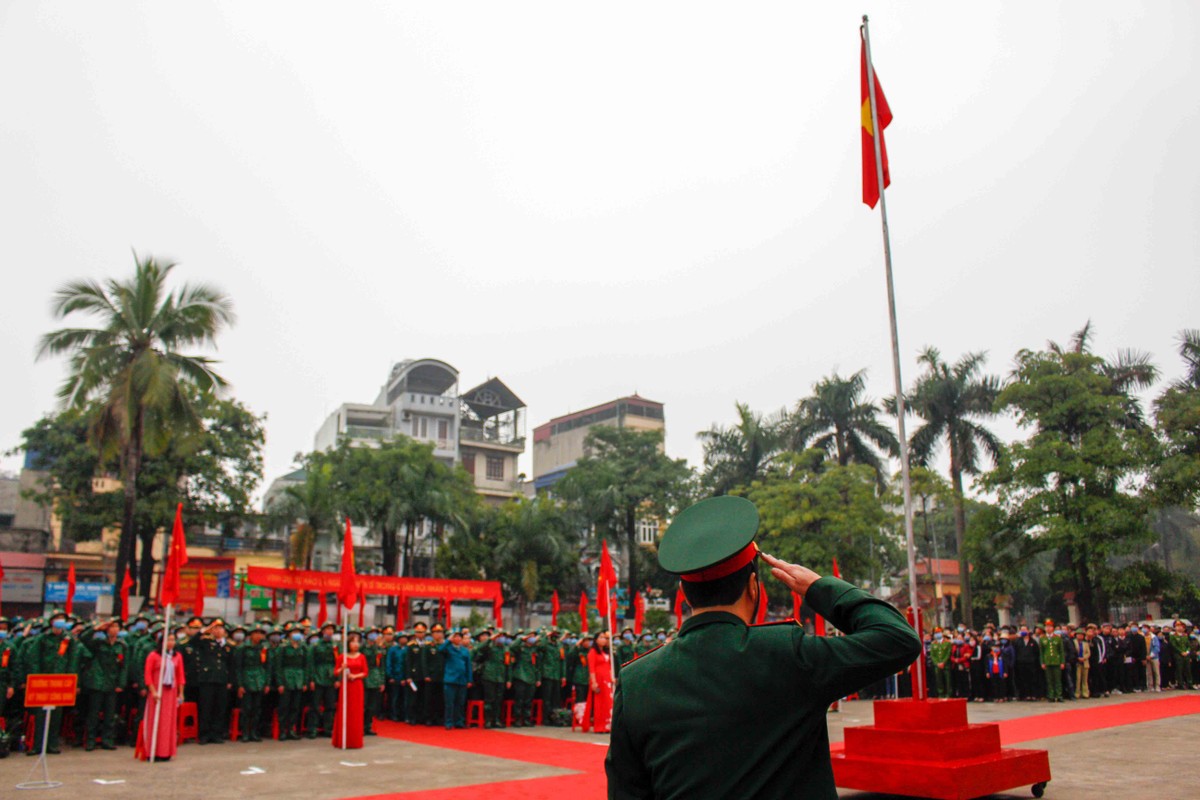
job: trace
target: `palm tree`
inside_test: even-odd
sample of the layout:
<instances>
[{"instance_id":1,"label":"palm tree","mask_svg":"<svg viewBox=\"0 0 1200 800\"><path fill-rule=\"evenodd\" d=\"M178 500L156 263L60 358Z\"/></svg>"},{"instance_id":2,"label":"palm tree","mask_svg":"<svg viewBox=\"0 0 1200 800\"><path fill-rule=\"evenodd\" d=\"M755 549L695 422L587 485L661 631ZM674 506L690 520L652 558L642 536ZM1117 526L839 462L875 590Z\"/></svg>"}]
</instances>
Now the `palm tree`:
<instances>
[{"instance_id":1,"label":"palm tree","mask_svg":"<svg viewBox=\"0 0 1200 800\"><path fill-rule=\"evenodd\" d=\"M926 368L906 397L906 410L919 415L925 422L910 437L911 458L914 464L927 467L943 443L948 447L954 507L955 537L961 585L961 608L963 622L969 627L973 625L972 600L965 542L965 515L963 489L963 474L979 474L982 455L986 454L994 462L1000 458L1002 446L998 438L976 420L995 416L994 407L1001 388L999 378L981 373L985 359L984 353L968 353L953 365L947 365L936 348L926 347L917 361Z\"/></svg>"},{"instance_id":2,"label":"palm tree","mask_svg":"<svg viewBox=\"0 0 1200 800\"><path fill-rule=\"evenodd\" d=\"M1158 370L1152 363L1150 355L1133 349L1122 349L1114 358L1102 360L1098 370L1111 381L1106 390L1107 395L1123 397L1125 414L1124 426L1129 429L1144 429L1146 424L1141 404L1134 392L1147 388L1157 379ZM1068 347L1064 347L1053 341L1048 342L1048 349L1060 357L1070 354L1091 355L1092 326L1089 319L1081 329L1073 334ZM1187 346L1184 338L1184 346L1180 348L1182 354Z\"/></svg>"},{"instance_id":3,"label":"palm tree","mask_svg":"<svg viewBox=\"0 0 1200 800\"><path fill-rule=\"evenodd\" d=\"M767 417L752 411L747 404L735 403L738 423L728 428L717 425L697 434L704 448L705 481L714 495L722 495L737 487L747 487L761 478L779 449L780 441L781 414Z\"/></svg>"},{"instance_id":4,"label":"palm tree","mask_svg":"<svg viewBox=\"0 0 1200 800\"><path fill-rule=\"evenodd\" d=\"M841 466L857 463L868 465L875 470L881 487L884 483L886 472L884 459L876 448L892 456L898 455L899 443L894 433L876 419L879 408L875 402L864 399L866 370L860 370L846 378L840 377L836 372L813 385L813 395L800 400L795 411L785 424L785 436L789 448L797 452L810 448L822 450L830 457L834 457Z\"/></svg>"},{"instance_id":5,"label":"palm tree","mask_svg":"<svg viewBox=\"0 0 1200 800\"><path fill-rule=\"evenodd\" d=\"M528 606L539 594L542 568L560 569L576 557L569 538L570 527L561 507L554 501L543 496L532 499L515 498L500 508L497 517L498 541L494 554L496 563L505 575L517 582L511 588L516 590L517 612L522 624L528 623Z\"/></svg>"},{"instance_id":6,"label":"palm tree","mask_svg":"<svg viewBox=\"0 0 1200 800\"><path fill-rule=\"evenodd\" d=\"M117 450L124 493L124 507L115 575L123 576L128 565L136 568L134 515L137 498L137 479L145 453L163 443L154 441L169 427L177 430L201 425L186 388L187 383L206 393L224 388L226 381L213 370L214 360L180 352L184 347L214 345L217 332L235 320L230 299L223 293L204 284L185 284L174 291L167 290L167 278L175 265L157 262L154 258L138 259L135 253L136 270L131 280L73 281L60 288L53 298L52 313L60 320L79 313L95 318L96 327L65 328L48 333L39 341L38 358L70 353L69 372L57 394L65 406L83 409L96 400L100 407L91 426L92 441L100 450ZM148 597L154 564L144 543L137 591Z\"/></svg>"},{"instance_id":7,"label":"palm tree","mask_svg":"<svg viewBox=\"0 0 1200 800\"><path fill-rule=\"evenodd\" d=\"M1185 329L1179 333L1179 352L1185 363L1186 371L1184 377L1175 382L1176 387L1184 390L1193 389L1200 389L1200 330L1194 329Z\"/></svg>"}]
</instances>

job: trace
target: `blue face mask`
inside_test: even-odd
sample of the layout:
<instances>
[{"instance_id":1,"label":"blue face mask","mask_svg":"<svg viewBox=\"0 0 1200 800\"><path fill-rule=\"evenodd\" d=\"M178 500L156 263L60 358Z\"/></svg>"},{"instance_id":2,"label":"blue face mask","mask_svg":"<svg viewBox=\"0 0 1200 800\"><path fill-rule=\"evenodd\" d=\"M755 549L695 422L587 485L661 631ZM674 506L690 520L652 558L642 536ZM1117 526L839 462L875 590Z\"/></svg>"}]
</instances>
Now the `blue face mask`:
<instances>
[{"instance_id":1,"label":"blue face mask","mask_svg":"<svg viewBox=\"0 0 1200 800\"><path fill-rule=\"evenodd\" d=\"M233 640L236 642L242 642L245 638L245 633L237 632L232 635Z\"/></svg>"},{"instance_id":2,"label":"blue face mask","mask_svg":"<svg viewBox=\"0 0 1200 800\"><path fill-rule=\"evenodd\" d=\"M281 640L281 636L277 634L271 634L268 639L273 643L278 644Z\"/></svg>"},{"instance_id":3,"label":"blue face mask","mask_svg":"<svg viewBox=\"0 0 1200 800\"><path fill-rule=\"evenodd\" d=\"M52 627L56 630L67 630L70 624L65 620L61 619L57 619L52 622Z\"/></svg>"},{"instance_id":4,"label":"blue face mask","mask_svg":"<svg viewBox=\"0 0 1200 800\"><path fill-rule=\"evenodd\" d=\"M656 638L660 641L665 641L667 635L663 634L659 634Z\"/></svg>"},{"instance_id":5,"label":"blue face mask","mask_svg":"<svg viewBox=\"0 0 1200 800\"><path fill-rule=\"evenodd\" d=\"M35 627L30 629L30 635L39 635L42 631L42 629L37 627Z\"/></svg>"},{"instance_id":6,"label":"blue face mask","mask_svg":"<svg viewBox=\"0 0 1200 800\"><path fill-rule=\"evenodd\" d=\"M367 635L367 640L373 642L377 640L379 635L375 633L371 633Z\"/></svg>"},{"instance_id":7,"label":"blue face mask","mask_svg":"<svg viewBox=\"0 0 1200 800\"><path fill-rule=\"evenodd\" d=\"M102 631L94 631L93 634L93 640L102 640L107 638L107 634Z\"/></svg>"},{"instance_id":8,"label":"blue face mask","mask_svg":"<svg viewBox=\"0 0 1200 800\"><path fill-rule=\"evenodd\" d=\"M628 641L630 641L634 638L633 634L626 633L625 635L624 633L622 638Z\"/></svg>"},{"instance_id":9,"label":"blue face mask","mask_svg":"<svg viewBox=\"0 0 1200 800\"><path fill-rule=\"evenodd\" d=\"M141 621L134 623L134 630L140 632L145 630L148 626L146 622Z\"/></svg>"},{"instance_id":10,"label":"blue face mask","mask_svg":"<svg viewBox=\"0 0 1200 800\"><path fill-rule=\"evenodd\" d=\"M290 636L291 640L298 643L303 642L304 637L302 633L295 633Z\"/></svg>"},{"instance_id":11,"label":"blue face mask","mask_svg":"<svg viewBox=\"0 0 1200 800\"><path fill-rule=\"evenodd\" d=\"M126 638L129 634L127 630L122 629L118 633L118 638Z\"/></svg>"},{"instance_id":12,"label":"blue face mask","mask_svg":"<svg viewBox=\"0 0 1200 800\"><path fill-rule=\"evenodd\" d=\"M8 631L4 630L5 631L0 631L0 640L2 640L8 638Z\"/></svg>"},{"instance_id":13,"label":"blue face mask","mask_svg":"<svg viewBox=\"0 0 1200 800\"><path fill-rule=\"evenodd\" d=\"M934 634L934 640L939 642L943 639L943 635L940 633L936 633L938 634Z\"/></svg>"}]
</instances>

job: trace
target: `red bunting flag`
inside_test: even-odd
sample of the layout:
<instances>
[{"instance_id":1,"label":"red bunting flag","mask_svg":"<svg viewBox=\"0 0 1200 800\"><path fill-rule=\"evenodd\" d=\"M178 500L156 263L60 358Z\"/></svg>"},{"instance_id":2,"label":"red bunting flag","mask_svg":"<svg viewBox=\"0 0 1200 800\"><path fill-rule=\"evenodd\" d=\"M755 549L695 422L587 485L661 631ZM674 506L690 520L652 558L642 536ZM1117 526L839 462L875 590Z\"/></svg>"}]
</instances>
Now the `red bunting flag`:
<instances>
[{"instance_id":1,"label":"red bunting flag","mask_svg":"<svg viewBox=\"0 0 1200 800\"><path fill-rule=\"evenodd\" d=\"M635 616L634 617L634 634L641 635L644 626L645 608L645 602L644 598L639 592L635 592L633 596L633 600Z\"/></svg>"},{"instance_id":2,"label":"red bunting flag","mask_svg":"<svg viewBox=\"0 0 1200 800\"><path fill-rule=\"evenodd\" d=\"M832 568L833 576L840 579L842 577L841 575L836 556L834 556L832 560Z\"/></svg>"},{"instance_id":3,"label":"red bunting flag","mask_svg":"<svg viewBox=\"0 0 1200 800\"><path fill-rule=\"evenodd\" d=\"M560 605L559 596L557 590L554 590L551 598L551 604L552 626L557 626L558 622L558 616L560 609Z\"/></svg>"},{"instance_id":4,"label":"red bunting flag","mask_svg":"<svg viewBox=\"0 0 1200 800\"><path fill-rule=\"evenodd\" d=\"M682 627L683 621L683 608L685 600L682 588L677 588L675 596L674 611L676 619L676 628L677 630Z\"/></svg>"},{"instance_id":5,"label":"red bunting flag","mask_svg":"<svg viewBox=\"0 0 1200 800\"><path fill-rule=\"evenodd\" d=\"M328 619L327 609L326 594L322 592L318 594L319 605L317 626L319 631L325 625Z\"/></svg>"},{"instance_id":6,"label":"red bunting flag","mask_svg":"<svg viewBox=\"0 0 1200 800\"><path fill-rule=\"evenodd\" d=\"M72 562L69 566L67 581L66 599L65 606L65 611L68 616L72 615L73 603L76 590L76 579L75 564Z\"/></svg>"},{"instance_id":7,"label":"red bunting flag","mask_svg":"<svg viewBox=\"0 0 1200 800\"><path fill-rule=\"evenodd\" d=\"M365 593L363 588L360 584L358 591L358 603L359 609L358 626L361 630L365 625Z\"/></svg>"},{"instance_id":8,"label":"red bunting flag","mask_svg":"<svg viewBox=\"0 0 1200 800\"><path fill-rule=\"evenodd\" d=\"M338 593L339 603L347 608L353 608L358 595L357 579L355 571L354 556L354 548L350 521L347 517L345 528L339 588Z\"/></svg>"},{"instance_id":9,"label":"red bunting flag","mask_svg":"<svg viewBox=\"0 0 1200 800\"><path fill-rule=\"evenodd\" d=\"M871 111L867 56L865 38L861 43L860 73L861 95L860 118L861 122L863 202L873 209L880 198L879 172L876 161L873 125ZM892 120L892 114L876 73L874 79L876 110L879 123L879 146L882 163L883 187L890 186L890 177L886 147L883 132Z\"/></svg>"},{"instance_id":10,"label":"red bunting flag","mask_svg":"<svg viewBox=\"0 0 1200 800\"><path fill-rule=\"evenodd\" d=\"M122 621L127 621L129 617L129 599L130 593L135 584L127 565L126 572L121 584L119 592L120 612Z\"/></svg>"},{"instance_id":11,"label":"red bunting flag","mask_svg":"<svg viewBox=\"0 0 1200 800\"><path fill-rule=\"evenodd\" d=\"M603 620L607 623L610 630L615 630L615 621L610 618L610 614L615 612L610 595L616 584L616 575L607 546L606 540L602 540L601 555L601 563L598 575L597 592L597 605L598 611Z\"/></svg>"},{"instance_id":12,"label":"red bunting flag","mask_svg":"<svg viewBox=\"0 0 1200 800\"><path fill-rule=\"evenodd\" d=\"M494 622L497 627L503 627L503 616L502 612L503 600L502 596L498 595L493 599L493 612Z\"/></svg>"},{"instance_id":13,"label":"red bunting flag","mask_svg":"<svg viewBox=\"0 0 1200 800\"><path fill-rule=\"evenodd\" d=\"M164 606L176 604L180 598L180 576L181 570L188 560L184 530L182 519L182 503L178 503L172 534L168 558L160 590L159 603Z\"/></svg>"},{"instance_id":14,"label":"red bunting flag","mask_svg":"<svg viewBox=\"0 0 1200 800\"><path fill-rule=\"evenodd\" d=\"M451 627L452 617L452 602L450 596L446 595L442 600L442 607L444 618L444 622L447 628Z\"/></svg>"},{"instance_id":15,"label":"red bunting flag","mask_svg":"<svg viewBox=\"0 0 1200 800\"><path fill-rule=\"evenodd\" d=\"M194 612L195 616L204 617L204 600L206 592L206 584L204 572L202 569L198 574L197 579L196 592L194 604Z\"/></svg>"},{"instance_id":16,"label":"red bunting flag","mask_svg":"<svg viewBox=\"0 0 1200 800\"><path fill-rule=\"evenodd\" d=\"M578 611L581 625L580 631L583 635L588 633L588 600L586 592L581 592Z\"/></svg>"},{"instance_id":17,"label":"red bunting flag","mask_svg":"<svg viewBox=\"0 0 1200 800\"><path fill-rule=\"evenodd\" d=\"M803 600L799 594L793 592L793 618L798 621L800 620Z\"/></svg>"},{"instance_id":18,"label":"red bunting flag","mask_svg":"<svg viewBox=\"0 0 1200 800\"><path fill-rule=\"evenodd\" d=\"M816 614L814 620L814 631L817 636L826 636L826 627L824 618L820 614Z\"/></svg>"}]
</instances>

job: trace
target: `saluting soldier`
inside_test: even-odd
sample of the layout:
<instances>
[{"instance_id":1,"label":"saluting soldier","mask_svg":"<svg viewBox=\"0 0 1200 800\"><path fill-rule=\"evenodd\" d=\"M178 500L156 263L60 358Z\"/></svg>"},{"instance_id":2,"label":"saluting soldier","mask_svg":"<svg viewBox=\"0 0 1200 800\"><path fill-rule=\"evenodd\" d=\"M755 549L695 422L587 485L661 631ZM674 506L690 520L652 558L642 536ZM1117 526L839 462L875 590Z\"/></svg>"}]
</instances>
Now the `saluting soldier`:
<instances>
[{"instance_id":1,"label":"saluting soldier","mask_svg":"<svg viewBox=\"0 0 1200 800\"><path fill-rule=\"evenodd\" d=\"M96 627L91 636L82 640L89 655L86 666L82 671L80 682L82 689L87 692L87 708L85 746L86 751L94 750L97 737L101 739L101 748L105 750L116 750L114 736L116 728L118 697L123 692L128 680L128 662L125 644L119 640L120 625L115 619Z\"/></svg>"},{"instance_id":2,"label":"saluting soldier","mask_svg":"<svg viewBox=\"0 0 1200 800\"><path fill-rule=\"evenodd\" d=\"M1041 667L1045 674L1046 682L1046 697L1051 702L1063 702L1063 673L1065 669L1065 662L1062 639L1050 629L1046 635L1040 639L1039 644L1041 663Z\"/></svg>"},{"instance_id":3,"label":"saluting soldier","mask_svg":"<svg viewBox=\"0 0 1200 800\"><path fill-rule=\"evenodd\" d=\"M321 627L320 638L311 649L312 670L311 677L314 699L314 707L320 710L320 734L323 738L332 736L338 694L336 686L335 668L338 651L334 639L336 628L331 622Z\"/></svg>"},{"instance_id":4,"label":"saluting soldier","mask_svg":"<svg viewBox=\"0 0 1200 800\"><path fill-rule=\"evenodd\" d=\"M13 644L10 629L10 621L4 617L0 617L0 720L4 720L7 728L10 708L16 705L11 703L15 695L17 680L16 650Z\"/></svg>"},{"instance_id":5,"label":"saluting soldier","mask_svg":"<svg viewBox=\"0 0 1200 800\"><path fill-rule=\"evenodd\" d=\"M505 686L510 680L510 657L504 645L493 642L489 632L484 629L477 634L478 644L473 653L476 673L483 685L485 717L485 728L501 728L503 717L502 711Z\"/></svg>"},{"instance_id":6,"label":"saluting soldier","mask_svg":"<svg viewBox=\"0 0 1200 800\"><path fill-rule=\"evenodd\" d=\"M186 674L188 657L184 654L185 670L188 687L195 681L196 687L199 744L224 743L225 706L232 680L229 649L225 645L225 632L223 620L214 621L198 635L189 634L187 645L190 652L194 672Z\"/></svg>"},{"instance_id":7,"label":"saluting soldier","mask_svg":"<svg viewBox=\"0 0 1200 800\"><path fill-rule=\"evenodd\" d=\"M373 629L367 635L367 641L362 651L366 659L368 671L363 683L364 691L364 708L363 715L364 735L374 736L373 723L381 712L386 684L385 650L380 644L380 632Z\"/></svg>"},{"instance_id":8,"label":"saluting soldier","mask_svg":"<svg viewBox=\"0 0 1200 800\"><path fill-rule=\"evenodd\" d=\"M569 658L568 681L573 688L575 704L586 702L590 683L589 677L588 654L592 644L592 639L590 635L585 634L572 645Z\"/></svg>"},{"instance_id":9,"label":"saluting soldier","mask_svg":"<svg viewBox=\"0 0 1200 800\"><path fill-rule=\"evenodd\" d=\"M660 567L681 577L681 587L693 613L672 642L626 664L616 688L610 748L606 760L610 798L836 798L825 715L831 703L907 666L921 653L920 641L895 608L846 582L764 555L772 574L846 635L835 637L810 637L795 622L749 627L764 591L757 575L757 509L745 498L722 496L700 502L681 512L663 536L658 553Z\"/></svg>"},{"instance_id":10,"label":"saluting soldier","mask_svg":"<svg viewBox=\"0 0 1200 800\"><path fill-rule=\"evenodd\" d=\"M560 640L558 628L551 628L540 648L542 670L541 696L546 722L550 723L552 711L563 706L563 694L566 684L566 651Z\"/></svg>"},{"instance_id":11,"label":"saluting soldier","mask_svg":"<svg viewBox=\"0 0 1200 800\"><path fill-rule=\"evenodd\" d=\"M249 632L249 640L234 650L235 675L239 705L240 738L246 742L261 742L260 725L264 696L270 692L272 669L272 661L269 646L264 640L265 632L261 627L252 627Z\"/></svg>"},{"instance_id":12,"label":"saluting soldier","mask_svg":"<svg viewBox=\"0 0 1200 800\"><path fill-rule=\"evenodd\" d=\"M403 720L403 703L406 695L410 690L408 686L405 670L405 658L407 649L408 637L406 631L398 631L392 645L387 649L385 659L385 672L387 680L388 718L395 723Z\"/></svg>"},{"instance_id":13,"label":"saluting soldier","mask_svg":"<svg viewBox=\"0 0 1200 800\"><path fill-rule=\"evenodd\" d=\"M78 674L81 652L81 646L78 641L68 635L70 624L65 613L60 611L51 615L49 629L32 640L28 646L28 652L23 667L23 675L40 674ZM52 754L60 753L59 745L62 714L61 708L54 708L50 713L49 737L46 741L46 752ZM27 755L36 756L41 752L46 721L45 710L39 707L36 712L34 747L27 751Z\"/></svg>"},{"instance_id":14,"label":"saluting soldier","mask_svg":"<svg viewBox=\"0 0 1200 800\"><path fill-rule=\"evenodd\" d=\"M541 686L542 680L536 633L531 631L523 635L518 631L518 642L509 648L511 656L511 682L514 694L513 711L514 727L532 726L532 703L536 688Z\"/></svg>"},{"instance_id":15,"label":"saluting soldier","mask_svg":"<svg viewBox=\"0 0 1200 800\"><path fill-rule=\"evenodd\" d=\"M424 725L442 725L444 713L444 672L445 660L440 648L445 639L444 628L440 623L434 623L430 629L431 638L424 646L422 652L425 684L423 718Z\"/></svg>"},{"instance_id":16,"label":"saluting soldier","mask_svg":"<svg viewBox=\"0 0 1200 800\"><path fill-rule=\"evenodd\" d=\"M1174 657L1176 688L1190 690L1192 686L1191 654L1192 642L1186 634L1186 627L1184 623L1177 620L1174 624L1174 631L1169 638L1169 643Z\"/></svg>"},{"instance_id":17,"label":"saluting soldier","mask_svg":"<svg viewBox=\"0 0 1200 800\"><path fill-rule=\"evenodd\" d=\"M278 701L279 741L300 740L299 728L302 697L311 681L311 655L304 643L304 633L298 628L293 628L288 635L288 640L277 649L272 660L273 683L279 696Z\"/></svg>"}]
</instances>

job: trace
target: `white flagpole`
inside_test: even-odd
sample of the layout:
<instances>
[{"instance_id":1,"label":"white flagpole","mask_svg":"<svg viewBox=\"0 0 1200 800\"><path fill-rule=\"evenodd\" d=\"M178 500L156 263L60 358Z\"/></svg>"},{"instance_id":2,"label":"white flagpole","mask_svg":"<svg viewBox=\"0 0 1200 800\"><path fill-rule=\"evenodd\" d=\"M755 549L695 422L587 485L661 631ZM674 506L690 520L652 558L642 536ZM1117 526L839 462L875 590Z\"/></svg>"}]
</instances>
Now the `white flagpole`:
<instances>
[{"instance_id":1,"label":"white flagpole","mask_svg":"<svg viewBox=\"0 0 1200 800\"><path fill-rule=\"evenodd\" d=\"M910 603L916 616L920 614L916 578L916 556L913 528L913 509L910 473L910 463L905 421L906 412L902 378L889 230L887 216L881 144L882 132L878 118L875 81L867 15L862 16L862 26L866 55L869 98L882 227L890 327L895 394L897 405L898 430L904 507L904 518L908 568ZM916 683L913 688L913 699L924 696L923 671L919 669L915 671Z\"/></svg>"},{"instance_id":2,"label":"white flagpole","mask_svg":"<svg viewBox=\"0 0 1200 800\"><path fill-rule=\"evenodd\" d=\"M343 655L341 680L342 684L342 703L341 707L342 713L342 749L347 750L348 689L347 655L348 647L348 629L349 609L343 615Z\"/></svg>"},{"instance_id":3,"label":"white flagpole","mask_svg":"<svg viewBox=\"0 0 1200 800\"><path fill-rule=\"evenodd\" d=\"M161 660L155 712L154 716L149 757L149 762L153 763L155 759L156 748L163 703L163 684L167 667L167 639L170 634L170 629L172 613L172 604L167 604L165 618L166 624L163 630L161 654Z\"/></svg>"}]
</instances>

